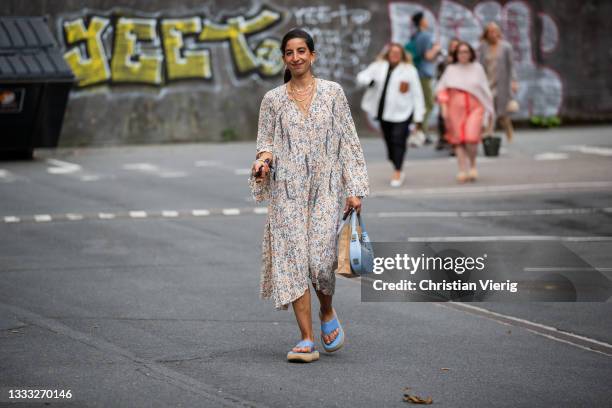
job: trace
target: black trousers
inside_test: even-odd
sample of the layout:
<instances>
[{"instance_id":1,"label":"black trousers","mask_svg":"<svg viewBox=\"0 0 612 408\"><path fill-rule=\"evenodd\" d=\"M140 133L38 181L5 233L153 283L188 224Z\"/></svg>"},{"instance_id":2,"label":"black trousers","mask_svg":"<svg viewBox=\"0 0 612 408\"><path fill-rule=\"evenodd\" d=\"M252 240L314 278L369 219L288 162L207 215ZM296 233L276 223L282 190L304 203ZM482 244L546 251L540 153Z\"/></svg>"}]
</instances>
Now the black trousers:
<instances>
[{"instance_id":1,"label":"black trousers","mask_svg":"<svg viewBox=\"0 0 612 408\"><path fill-rule=\"evenodd\" d=\"M396 170L401 170L406 150L407 139L409 134L409 126L413 117L411 115L406 121L397 123L395 122L388 122L380 119L380 122L387 148L388 158L393 164Z\"/></svg>"}]
</instances>

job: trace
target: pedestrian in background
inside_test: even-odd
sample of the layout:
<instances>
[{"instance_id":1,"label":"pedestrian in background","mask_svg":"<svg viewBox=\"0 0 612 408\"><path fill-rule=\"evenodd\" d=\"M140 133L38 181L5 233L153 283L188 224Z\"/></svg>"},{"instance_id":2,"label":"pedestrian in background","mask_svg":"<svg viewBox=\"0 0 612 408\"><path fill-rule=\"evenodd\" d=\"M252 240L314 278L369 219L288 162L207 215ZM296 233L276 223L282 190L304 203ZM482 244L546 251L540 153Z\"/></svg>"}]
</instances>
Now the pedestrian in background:
<instances>
[{"instance_id":1,"label":"pedestrian in background","mask_svg":"<svg viewBox=\"0 0 612 408\"><path fill-rule=\"evenodd\" d=\"M394 171L389 184L393 187L400 187L403 182L404 176L402 170L410 124L412 120L419 124L423 121L425 107L421 86L416 68L411 64L409 56L401 45L396 43L390 43L377 59L364 70L357 75L357 84L368 87L362 98L361 106L363 110L380 122L387 150L387 156L394 166Z\"/></svg>"},{"instance_id":2,"label":"pedestrian in background","mask_svg":"<svg viewBox=\"0 0 612 408\"><path fill-rule=\"evenodd\" d=\"M434 102L432 92L432 82L435 72L435 62L437 57L441 50L440 44L433 41L433 36L429 29L429 22L422 12L417 12L412 17L412 21L416 31L404 48L411 53L413 58L413 62L418 71L425 103L425 112L422 125L417 130L425 133L425 144L433 143L428 133L429 116L434 106Z\"/></svg>"},{"instance_id":3,"label":"pedestrian in background","mask_svg":"<svg viewBox=\"0 0 612 408\"><path fill-rule=\"evenodd\" d=\"M477 179L476 159L478 148L482 135L483 122L486 113L488 118L494 117L493 99L483 67L476 59L475 50L466 42L460 41L453 55L453 63L446 68L436 87L436 94L446 126L446 139L454 148L458 161L459 172L457 174L457 181L461 183Z\"/></svg>"},{"instance_id":4,"label":"pedestrian in background","mask_svg":"<svg viewBox=\"0 0 612 408\"><path fill-rule=\"evenodd\" d=\"M452 63L453 59L453 55L460 40L454 36L449 42L447 51L442 60L437 67L437 80L439 81L447 66ZM444 121L441 110L440 110L438 114L438 141L436 146L436 150L442 150L449 145L446 140L445 135L446 131Z\"/></svg>"},{"instance_id":5,"label":"pedestrian in background","mask_svg":"<svg viewBox=\"0 0 612 408\"><path fill-rule=\"evenodd\" d=\"M330 353L340 349L345 342L345 335L332 304L335 287L334 265L337 258L337 240L336 229L339 222L341 198L345 198L345 215L351 208L359 214L361 207L361 199L369 193L369 183L363 153L344 91L338 83L313 77L312 66L316 58L314 40L305 30L293 29L284 36L281 43L282 58L286 65L285 84L268 91L261 102L257 140L257 152L249 182L255 201L270 200L262 247L261 298L273 298L276 308L285 310L292 304L302 339L286 356L289 361L312 362L320 357L315 347L312 327L310 281L313 285L320 304L321 340L323 348Z\"/></svg>"},{"instance_id":6,"label":"pedestrian in background","mask_svg":"<svg viewBox=\"0 0 612 408\"><path fill-rule=\"evenodd\" d=\"M486 25L481 38L481 43L479 51L479 59L485 70L493 97L496 116L498 121L502 126L506 134L507 140L511 141L513 137L513 127L510 117L510 113L517 111L518 107L517 102L511 97L518 91L518 83L513 61L513 52L511 44L504 40L500 28L495 22L491 22ZM488 132L493 133L495 122L492 122Z\"/></svg>"}]
</instances>

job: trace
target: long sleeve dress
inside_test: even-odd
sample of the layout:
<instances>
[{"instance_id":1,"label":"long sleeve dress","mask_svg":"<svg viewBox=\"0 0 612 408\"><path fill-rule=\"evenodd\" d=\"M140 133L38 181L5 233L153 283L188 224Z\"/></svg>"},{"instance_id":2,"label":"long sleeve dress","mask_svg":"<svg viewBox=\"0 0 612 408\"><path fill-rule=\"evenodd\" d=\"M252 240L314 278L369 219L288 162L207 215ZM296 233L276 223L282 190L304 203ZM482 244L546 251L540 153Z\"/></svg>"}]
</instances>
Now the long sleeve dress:
<instances>
[{"instance_id":1,"label":"long sleeve dress","mask_svg":"<svg viewBox=\"0 0 612 408\"><path fill-rule=\"evenodd\" d=\"M513 50L511 44L506 41L502 40L497 48L497 52L493 54L491 47L486 41L482 43L479 51L480 61L485 70L494 101L495 112L498 117L504 116L508 114L507 109L508 103L512 98L512 81L517 81L517 76L514 64Z\"/></svg>"},{"instance_id":2,"label":"long sleeve dress","mask_svg":"<svg viewBox=\"0 0 612 408\"><path fill-rule=\"evenodd\" d=\"M273 154L274 171L262 183L256 183L252 177L249 182L254 199L258 202L269 199L268 216L264 231L262 247L262 264L260 286L260 296L265 299L272 298L276 308L286 310L289 304L303 295L308 286L309 279L317 290L332 296L335 288L334 268L337 262L336 234L343 198L351 196L365 197L370 193L365 160L346 97L340 85L334 82L316 79L316 90L311 103L308 115L304 115L295 102L289 98L285 84L266 93L261 103L257 139L257 152L267 151Z\"/></svg>"}]
</instances>

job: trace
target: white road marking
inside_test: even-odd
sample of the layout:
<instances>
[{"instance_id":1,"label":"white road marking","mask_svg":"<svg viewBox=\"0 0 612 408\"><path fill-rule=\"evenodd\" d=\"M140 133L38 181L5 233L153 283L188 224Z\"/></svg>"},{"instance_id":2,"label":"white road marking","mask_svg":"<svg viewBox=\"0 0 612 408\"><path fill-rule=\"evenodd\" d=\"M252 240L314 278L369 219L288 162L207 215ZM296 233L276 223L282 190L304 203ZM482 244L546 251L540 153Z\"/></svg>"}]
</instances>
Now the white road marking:
<instances>
[{"instance_id":1,"label":"white road marking","mask_svg":"<svg viewBox=\"0 0 612 408\"><path fill-rule=\"evenodd\" d=\"M505 185L477 186L462 186L452 187L430 188L403 189L399 190L382 190L371 194L370 197L401 196L420 197L424 195L464 194L487 193L543 192L548 191L576 189L608 189L612 188L612 181L585 181L583 182L567 182L549 183L527 184Z\"/></svg>"},{"instance_id":2,"label":"white road marking","mask_svg":"<svg viewBox=\"0 0 612 408\"><path fill-rule=\"evenodd\" d=\"M81 170L81 166L77 164L63 161L55 159L47 159L46 162L56 167L51 167L47 168L47 172L51 174L70 174Z\"/></svg>"},{"instance_id":3,"label":"white road marking","mask_svg":"<svg viewBox=\"0 0 612 408\"><path fill-rule=\"evenodd\" d=\"M556 267L524 267L523 270L525 272L550 272L573 271L582 271L589 272L595 270L599 272L612 272L612 267L574 267L558 266Z\"/></svg>"},{"instance_id":4,"label":"white road marking","mask_svg":"<svg viewBox=\"0 0 612 408\"><path fill-rule=\"evenodd\" d=\"M568 159L569 155L564 153L550 152L544 152L546 153L541 153L534 156L534 159L538 161L564 160Z\"/></svg>"},{"instance_id":5,"label":"white road marking","mask_svg":"<svg viewBox=\"0 0 612 408\"><path fill-rule=\"evenodd\" d=\"M550 339L555 341L564 343L592 352L612 356L612 344L558 329L554 327L515 317L491 311L482 307L478 307L464 302L454 302L433 302L433 305L449 309L453 309L473 314L480 317L488 318L498 323L508 326L523 328L530 332ZM348 278L343 275L338 275L350 281L361 285L362 277Z\"/></svg>"},{"instance_id":6,"label":"white road marking","mask_svg":"<svg viewBox=\"0 0 612 408\"><path fill-rule=\"evenodd\" d=\"M186 172L178 171L167 169L163 169L158 166L154 164L148 163L129 163L122 165L123 169L128 170L139 171L145 173L151 173L163 178L178 178L185 177L188 175Z\"/></svg>"},{"instance_id":7,"label":"white road marking","mask_svg":"<svg viewBox=\"0 0 612 408\"><path fill-rule=\"evenodd\" d=\"M435 303L437 306L451 308L458 310L463 310L467 312L471 312L480 316L489 318L505 325L510 325L524 328L533 333L550 339L556 341L571 345L582 349L610 356L612 356L612 344L601 341L566 331L562 331L554 327L524 319L492 311L484 308L471 305L464 302L448 302L444 303Z\"/></svg>"},{"instance_id":8,"label":"white road marking","mask_svg":"<svg viewBox=\"0 0 612 408\"><path fill-rule=\"evenodd\" d=\"M407 242L484 242L507 241L553 241L576 242L603 242L612 241L612 236L555 236L533 235L499 235L497 236L443 236L421 237L412 237L407 239Z\"/></svg>"},{"instance_id":9,"label":"white road marking","mask_svg":"<svg viewBox=\"0 0 612 408\"><path fill-rule=\"evenodd\" d=\"M0 182L8 183L13 182L17 179L16 178L13 173L5 169L0 169Z\"/></svg>"},{"instance_id":10,"label":"white road marking","mask_svg":"<svg viewBox=\"0 0 612 408\"><path fill-rule=\"evenodd\" d=\"M257 207L253 209L253 212L256 214L268 214L268 208L266 207Z\"/></svg>"},{"instance_id":11,"label":"white road marking","mask_svg":"<svg viewBox=\"0 0 612 408\"><path fill-rule=\"evenodd\" d=\"M433 217L458 217L459 213L455 211L435 211L437 212L429 211L416 211L412 212L381 212L374 214L381 218L410 218Z\"/></svg>"},{"instance_id":12,"label":"white road marking","mask_svg":"<svg viewBox=\"0 0 612 408\"><path fill-rule=\"evenodd\" d=\"M199 160L194 163L196 167L210 167L218 165L219 163L218 161L204 160Z\"/></svg>"},{"instance_id":13,"label":"white road marking","mask_svg":"<svg viewBox=\"0 0 612 408\"><path fill-rule=\"evenodd\" d=\"M48 222L52 221L52 219L51 215L47 214L36 214L38 215L34 215L34 220L37 222Z\"/></svg>"},{"instance_id":14,"label":"white road marking","mask_svg":"<svg viewBox=\"0 0 612 408\"><path fill-rule=\"evenodd\" d=\"M405 218L444 217L459 218L482 217L496 217L540 215L564 215L587 214L606 212L612 212L612 207L604 208L569 208L547 209L523 210L503 210L481 211L425 211L403 212L382 212L371 214L382 218Z\"/></svg>"},{"instance_id":15,"label":"white road marking","mask_svg":"<svg viewBox=\"0 0 612 408\"><path fill-rule=\"evenodd\" d=\"M89 174L88 175L84 175L80 177L81 181L85 181L87 182L92 181L96 181L101 179L101 176L97 175Z\"/></svg>"},{"instance_id":16,"label":"white road marking","mask_svg":"<svg viewBox=\"0 0 612 408\"><path fill-rule=\"evenodd\" d=\"M585 154L590 154L604 156L608 157L612 156L612 148L592 146L582 145L566 145L561 147L562 150L579 152Z\"/></svg>"},{"instance_id":17,"label":"white road marking","mask_svg":"<svg viewBox=\"0 0 612 408\"><path fill-rule=\"evenodd\" d=\"M187 173L179 171L167 171L159 174L160 177L165 178L177 178L186 177L187 175Z\"/></svg>"},{"instance_id":18,"label":"white road marking","mask_svg":"<svg viewBox=\"0 0 612 408\"><path fill-rule=\"evenodd\" d=\"M5 222L8 223L15 223L20 221L20 218L15 216L5 216L4 219Z\"/></svg>"},{"instance_id":19,"label":"white road marking","mask_svg":"<svg viewBox=\"0 0 612 408\"><path fill-rule=\"evenodd\" d=\"M210 211L205 209L196 209L192 211L192 215L195 216L208 216L210 215Z\"/></svg>"},{"instance_id":20,"label":"white road marking","mask_svg":"<svg viewBox=\"0 0 612 408\"><path fill-rule=\"evenodd\" d=\"M154 172L159 170L158 166L153 164L147 163L130 163L128 164L124 164L122 167L127 170L133 170L147 172Z\"/></svg>"},{"instance_id":21,"label":"white road marking","mask_svg":"<svg viewBox=\"0 0 612 408\"><path fill-rule=\"evenodd\" d=\"M370 213L370 217L387 218L451 218L539 216L552 215L560 216L567 215L588 215L602 213L612 213L612 206L602 208L564 208L521 210L469 211L449 211L375 212ZM500 235L498 236L470 236L414 237L408 238L408 242L472 242L495 241L546 240L581 241L608 241L607 237L595 236L591 237L585 236L570 237L530 235L512 236ZM252 207L250 208L194 209L190 211L166 210L161 211L155 210L148 211L140 210L129 211L127 215L131 218L156 218L160 217L175 218L189 214L198 217L214 215L234 216L243 215L263 215L268 214L268 207ZM105 219L115 219L117 214L101 212L100 213L87 215L78 213L48 214L27 217L26 221L37 217L36 221L64 220ZM17 222L22 220L13 216L4 216L5 222Z\"/></svg>"}]
</instances>

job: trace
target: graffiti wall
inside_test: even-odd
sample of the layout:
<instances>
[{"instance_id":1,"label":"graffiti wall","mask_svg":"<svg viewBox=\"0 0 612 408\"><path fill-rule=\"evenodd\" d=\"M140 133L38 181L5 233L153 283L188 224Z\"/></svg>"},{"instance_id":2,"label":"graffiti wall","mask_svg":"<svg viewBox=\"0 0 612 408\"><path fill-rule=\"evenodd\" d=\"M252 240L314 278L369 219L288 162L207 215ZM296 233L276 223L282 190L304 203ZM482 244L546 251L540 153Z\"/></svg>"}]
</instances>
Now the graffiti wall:
<instances>
[{"instance_id":1,"label":"graffiti wall","mask_svg":"<svg viewBox=\"0 0 612 408\"><path fill-rule=\"evenodd\" d=\"M213 21L203 16L196 15L177 18L147 17L136 12L126 15L111 13L103 14L89 13L75 18L61 17L58 22L59 35L66 50L64 57L78 78L78 89L103 84L138 84L162 86L178 81L191 79L205 81L214 80L210 51L210 44L215 43L225 47L235 76L243 77L253 73L264 77L277 76L283 68L279 50L280 42L274 37L261 37L256 44L249 44L248 37L260 32L269 32L282 18L282 14L264 6L254 15L238 15L223 21Z\"/></svg>"},{"instance_id":2,"label":"graffiti wall","mask_svg":"<svg viewBox=\"0 0 612 408\"><path fill-rule=\"evenodd\" d=\"M477 47L483 26L490 21L497 21L514 51L514 60L519 82L518 100L521 108L515 118L526 119L532 116L561 116L568 119L612 119L612 90L609 73L610 40L598 38L596 29L612 6L603 1L557 2L551 0L525 1L349 1L306 2L284 0L242 1L97 0L81 1L57 0L52 2L4 0L1 6L4 15L46 15L69 64L78 80L71 94L61 140L62 145L92 145L186 141L254 139L259 103L265 91L282 83L283 66L279 48L283 33L294 27L306 28L315 38L318 55L314 70L317 76L340 82L348 95L358 127L365 135L368 122L358 107L363 90L356 88L355 75L370 63L388 41L407 43L414 30L410 17L417 11L424 11L436 39L445 49L451 37L460 37Z\"/></svg>"},{"instance_id":3,"label":"graffiti wall","mask_svg":"<svg viewBox=\"0 0 612 408\"><path fill-rule=\"evenodd\" d=\"M231 59L231 74L238 78L255 74L261 78L278 77L283 71L280 49L280 33L274 28L286 17L293 17L297 26L305 28L317 39L319 59L317 74L330 79L351 81L363 66L370 43L370 30L367 25L371 14L367 9L356 9L340 4L336 6L294 7L284 12L265 5L251 15L235 15L219 22L199 14L181 17L147 17L144 13L130 12L128 17L120 12L88 13L76 17L62 16L58 19L58 36L66 49L65 58L77 76L79 89L96 85L139 84L162 86L184 80L215 81L209 48L217 46L228 50L224 60Z\"/></svg>"}]
</instances>

